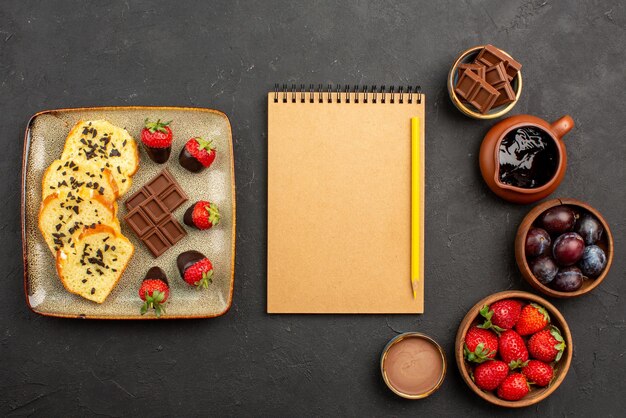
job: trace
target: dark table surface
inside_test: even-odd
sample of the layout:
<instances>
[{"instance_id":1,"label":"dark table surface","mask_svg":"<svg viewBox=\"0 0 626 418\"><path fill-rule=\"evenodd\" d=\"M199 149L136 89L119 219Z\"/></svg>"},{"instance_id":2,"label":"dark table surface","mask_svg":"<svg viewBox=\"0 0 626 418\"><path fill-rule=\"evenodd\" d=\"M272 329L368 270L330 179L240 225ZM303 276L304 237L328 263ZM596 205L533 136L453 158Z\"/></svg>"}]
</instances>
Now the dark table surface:
<instances>
[{"instance_id":1,"label":"dark table surface","mask_svg":"<svg viewBox=\"0 0 626 418\"><path fill-rule=\"evenodd\" d=\"M550 1L394 2L246 2L154 2L4 1L0 5L0 118L2 127L0 161L1 227L0 262L6 278L0 305L0 414L46 416L250 415L275 416L318 415L380 416L386 415L459 416L508 415L623 416L626 405L624 374L626 363L625 253L626 151L624 132L626 69L626 10L619 1L567 2ZM20 222L20 178L23 130L30 115L44 109L105 105L177 105L215 108L227 113L232 124L236 163L238 223L234 302L229 313L219 319L160 322L115 322L52 319L29 312L23 297ZM276 83L420 84L427 95L426 313L422 315L320 316L266 315L266 93ZM524 65L524 91L512 114L529 113L551 120L570 113L577 126L566 138L569 162L566 178L554 196L573 197L589 202L605 215L615 235L616 255L610 275L596 291L575 300L553 301L569 322L575 342L574 359L565 382L549 399L525 410L507 411L493 407L474 396L462 381L453 360L454 332L468 309L483 296L505 289L528 289L515 264L513 252L514 232L530 206L516 206L497 199L482 182L476 161L480 141L492 123L464 118L449 102L445 85L446 74L455 56L468 47L490 42L508 51ZM429 333L445 347L451 366L440 391L424 401L404 401L387 390L380 377L377 360L385 343L398 332L413 330Z\"/></svg>"}]
</instances>

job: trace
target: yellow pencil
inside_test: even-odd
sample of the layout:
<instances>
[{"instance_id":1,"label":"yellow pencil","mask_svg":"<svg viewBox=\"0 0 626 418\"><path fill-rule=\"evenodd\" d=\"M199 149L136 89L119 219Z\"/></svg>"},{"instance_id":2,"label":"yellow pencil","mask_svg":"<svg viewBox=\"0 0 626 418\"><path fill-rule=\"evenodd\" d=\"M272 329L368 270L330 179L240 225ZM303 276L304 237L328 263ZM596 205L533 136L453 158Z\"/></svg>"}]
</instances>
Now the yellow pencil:
<instances>
[{"instance_id":1,"label":"yellow pencil","mask_svg":"<svg viewBox=\"0 0 626 418\"><path fill-rule=\"evenodd\" d=\"M412 143L411 150L412 169L411 178L411 282L413 293L413 298L417 298L417 290L421 272L422 236L422 215L421 211L422 205L422 166L421 161L423 157L421 143L420 120L417 116L411 119L411 139Z\"/></svg>"}]
</instances>

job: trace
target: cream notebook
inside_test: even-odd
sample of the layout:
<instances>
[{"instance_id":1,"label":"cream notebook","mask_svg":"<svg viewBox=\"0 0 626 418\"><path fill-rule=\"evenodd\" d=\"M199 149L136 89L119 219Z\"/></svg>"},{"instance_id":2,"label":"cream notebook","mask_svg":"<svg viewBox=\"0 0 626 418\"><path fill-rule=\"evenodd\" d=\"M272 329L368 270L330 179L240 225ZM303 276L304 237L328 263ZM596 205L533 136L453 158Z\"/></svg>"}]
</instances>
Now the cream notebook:
<instances>
[{"instance_id":1,"label":"cream notebook","mask_svg":"<svg viewBox=\"0 0 626 418\"><path fill-rule=\"evenodd\" d=\"M268 248L267 313L423 313L424 278L422 272L415 300L412 291L410 274L411 260L411 118L416 116L421 118L421 159L424 159L424 95L411 89L363 91L316 90L298 91L294 89L268 93ZM424 200L422 196L421 203L422 225Z\"/></svg>"}]
</instances>

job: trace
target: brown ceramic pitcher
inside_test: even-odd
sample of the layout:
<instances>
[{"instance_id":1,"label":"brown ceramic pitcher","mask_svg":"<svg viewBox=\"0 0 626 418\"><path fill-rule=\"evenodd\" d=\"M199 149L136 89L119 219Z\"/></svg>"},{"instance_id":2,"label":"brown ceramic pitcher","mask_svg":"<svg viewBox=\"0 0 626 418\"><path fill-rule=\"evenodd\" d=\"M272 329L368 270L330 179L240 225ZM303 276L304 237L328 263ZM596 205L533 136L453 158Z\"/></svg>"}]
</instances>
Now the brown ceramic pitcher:
<instances>
[{"instance_id":1,"label":"brown ceramic pitcher","mask_svg":"<svg viewBox=\"0 0 626 418\"><path fill-rule=\"evenodd\" d=\"M562 139L574 126L574 122L569 115L564 116L551 124L540 118L529 115L517 115L505 119L493 126L485 136L480 149L479 160L482 175L486 183L495 194L508 201L520 204L528 204L543 199L552 193L560 184L565 174L567 160L566 151ZM545 133L548 138L554 142L558 162L553 175L546 183L534 188L526 188L504 183L500 180L500 146L504 137L510 132L521 127L537 128Z\"/></svg>"}]
</instances>

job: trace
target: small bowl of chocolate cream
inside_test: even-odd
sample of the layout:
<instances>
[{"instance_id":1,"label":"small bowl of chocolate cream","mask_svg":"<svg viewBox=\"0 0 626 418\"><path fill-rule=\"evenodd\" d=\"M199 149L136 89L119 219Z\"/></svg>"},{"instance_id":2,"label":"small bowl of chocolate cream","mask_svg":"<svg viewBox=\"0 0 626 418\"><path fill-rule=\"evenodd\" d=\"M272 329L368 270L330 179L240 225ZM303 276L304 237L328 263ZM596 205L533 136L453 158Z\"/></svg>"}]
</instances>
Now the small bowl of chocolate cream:
<instances>
[{"instance_id":1,"label":"small bowl of chocolate cream","mask_svg":"<svg viewBox=\"0 0 626 418\"><path fill-rule=\"evenodd\" d=\"M381 355L380 366L383 379L388 387L399 396L409 399L422 399L434 393L442 384L446 373L446 358L441 346L431 338L423 334L415 332L407 332L394 337L385 347Z\"/></svg>"}]
</instances>

